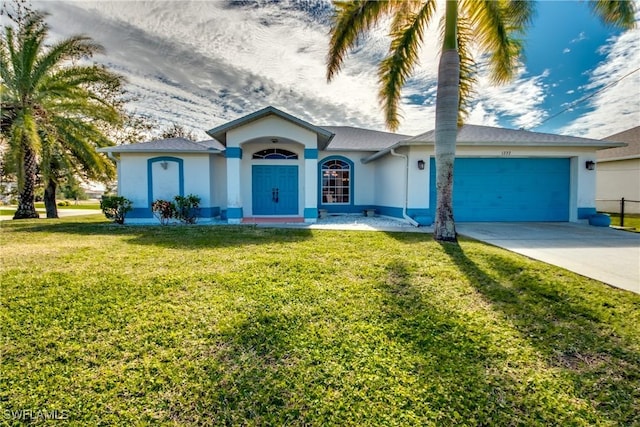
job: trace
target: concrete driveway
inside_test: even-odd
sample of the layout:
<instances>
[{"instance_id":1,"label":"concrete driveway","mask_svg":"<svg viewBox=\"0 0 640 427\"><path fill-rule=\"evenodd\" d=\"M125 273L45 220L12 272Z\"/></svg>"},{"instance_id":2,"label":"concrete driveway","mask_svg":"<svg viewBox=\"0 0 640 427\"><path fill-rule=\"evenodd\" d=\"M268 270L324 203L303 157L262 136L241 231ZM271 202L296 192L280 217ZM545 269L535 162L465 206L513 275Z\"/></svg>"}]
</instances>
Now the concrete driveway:
<instances>
[{"instance_id":1,"label":"concrete driveway","mask_svg":"<svg viewBox=\"0 0 640 427\"><path fill-rule=\"evenodd\" d=\"M602 227L596 227L585 224L567 223L457 223L456 227L459 234L492 244L546 263L552 264L611 285L640 294L640 234Z\"/></svg>"}]
</instances>

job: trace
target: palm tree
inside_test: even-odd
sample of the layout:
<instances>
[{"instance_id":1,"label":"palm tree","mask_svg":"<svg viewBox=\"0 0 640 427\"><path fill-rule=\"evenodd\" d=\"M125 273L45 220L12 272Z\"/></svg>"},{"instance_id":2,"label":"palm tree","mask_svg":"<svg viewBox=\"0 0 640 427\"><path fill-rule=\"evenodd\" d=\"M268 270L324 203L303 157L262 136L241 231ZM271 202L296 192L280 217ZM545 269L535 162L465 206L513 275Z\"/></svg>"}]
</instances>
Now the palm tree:
<instances>
[{"instance_id":1,"label":"palm tree","mask_svg":"<svg viewBox=\"0 0 640 427\"><path fill-rule=\"evenodd\" d=\"M532 2L513 0L447 0L445 4L442 44L438 73L438 83L436 100L435 148L437 203L433 238L442 241L456 241L452 199L453 183L453 169L458 125L462 123L473 85L474 62L469 50L474 45L486 56L491 76L495 83L503 83L512 79L521 56L522 44L520 39L533 15ZM357 43L360 36L370 30L384 17L391 17L389 55L380 62L378 70L379 86L378 96L383 108L387 126L394 131L399 125L399 106L402 88L416 66L425 28L432 22L438 5L438 0L399 0L377 1L359 0L335 3L337 11L330 33L330 45L327 60L327 76L328 82L339 72L349 49ZM626 28L633 28L635 4L631 1L598 0L589 4L605 23Z\"/></svg>"},{"instance_id":2,"label":"palm tree","mask_svg":"<svg viewBox=\"0 0 640 427\"><path fill-rule=\"evenodd\" d=\"M102 51L101 47L85 36L74 36L49 46L45 45L48 29L41 14L31 12L17 28L6 26L0 45L0 95L2 106L2 134L8 142L9 155L13 157L17 170L19 189L19 205L13 219L38 218L34 203L34 192L38 162L45 173L51 169L50 157L54 152L65 161L65 167L70 164L83 165L89 168L92 174L113 176L113 166L106 166L109 161L95 151L97 147L113 145L101 129L100 124L117 125L121 120L121 114L104 94L119 90L123 81L120 77L97 65L82 65L80 61Z\"/></svg>"}]
</instances>

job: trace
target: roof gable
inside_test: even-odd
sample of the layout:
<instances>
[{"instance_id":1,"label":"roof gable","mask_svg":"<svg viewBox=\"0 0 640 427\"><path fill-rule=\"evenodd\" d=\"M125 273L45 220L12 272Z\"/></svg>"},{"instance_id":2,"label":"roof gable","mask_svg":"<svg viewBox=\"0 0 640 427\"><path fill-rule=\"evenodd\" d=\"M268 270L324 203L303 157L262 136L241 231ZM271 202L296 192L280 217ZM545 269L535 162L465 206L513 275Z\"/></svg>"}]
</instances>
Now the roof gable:
<instances>
[{"instance_id":1,"label":"roof gable","mask_svg":"<svg viewBox=\"0 0 640 427\"><path fill-rule=\"evenodd\" d=\"M269 106L265 108L227 123L207 131L208 134L226 146L227 142L227 132L231 130L271 115L274 115L306 129L316 134L318 138L318 148L322 150L326 147L333 137L333 133L325 129L316 126L273 107Z\"/></svg>"}]
</instances>

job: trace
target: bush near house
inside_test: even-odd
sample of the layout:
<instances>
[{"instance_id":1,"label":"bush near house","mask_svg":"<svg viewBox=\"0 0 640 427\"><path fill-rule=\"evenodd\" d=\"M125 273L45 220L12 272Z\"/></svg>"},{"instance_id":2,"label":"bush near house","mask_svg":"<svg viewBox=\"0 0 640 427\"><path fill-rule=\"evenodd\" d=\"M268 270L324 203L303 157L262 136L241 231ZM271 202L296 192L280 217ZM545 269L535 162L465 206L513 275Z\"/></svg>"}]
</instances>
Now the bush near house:
<instances>
[{"instance_id":1,"label":"bush near house","mask_svg":"<svg viewBox=\"0 0 640 427\"><path fill-rule=\"evenodd\" d=\"M100 202L100 208L107 218L118 224L124 224L126 215L133 207L133 203L127 198L120 196L108 196L103 196Z\"/></svg>"},{"instance_id":2,"label":"bush near house","mask_svg":"<svg viewBox=\"0 0 640 427\"><path fill-rule=\"evenodd\" d=\"M174 197L176 209L176 218L182 222L188 224L192 224L196 223L200 213L200 209L199 206L201 199L199 196L191 194L185 196L178 196Z\"/></svg>"},{"instance_id":3,"label":"bush near house","mask_svg":"<svg viewBox=\"0 0 640 427\"><path fill-rule=\"evenodd\" d=\"M176 212L176 208L175 204L171 201L166 200L162 199L156 199L152 204L151 208L154 216L159 220L161 225L167 225L171 219L175 217Z\"/></svg>"},{"instance_id":4,"label":"bush near house","mask_svg":"<svg viewBox=\"0 0 640 427\"><path fill-rule=\"evenodd\" d=\"M196 223L200 213L199 205L201 200L199 196L191 194L184 196L175 196L173 201L158 199L152 203L152 211L155 217L159 220L161 225L167 225L171 219L176 219L182 223L189 224L194 224Z\"/></svg>"}]
</instances>

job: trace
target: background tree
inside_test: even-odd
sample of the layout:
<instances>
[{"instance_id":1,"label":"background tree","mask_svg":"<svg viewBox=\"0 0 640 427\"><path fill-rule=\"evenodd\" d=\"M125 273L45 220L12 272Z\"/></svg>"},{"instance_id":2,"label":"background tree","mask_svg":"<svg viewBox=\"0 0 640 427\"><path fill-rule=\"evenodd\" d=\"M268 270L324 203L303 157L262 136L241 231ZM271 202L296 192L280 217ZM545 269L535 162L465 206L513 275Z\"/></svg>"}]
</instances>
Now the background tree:
<instances>
[{"instance_id":1,"label":"background tree","mask_svg":"<svg viewBox=\"0 0 640 427\"><path fill-rule=\"evenodd\" d=\"M180 138L179 137L187 139L191 141L195 141L198 139L193 132L180 125L176 124L172 124L162 129L158 135L158 139Z\"/></svg>"},{"instance_id":2,"label":"background tree","mask_svg":"<svg viewBox=\"0 0 640 427\"><path fill-rule=\"evenodd\" d=\"M104 155L96 152L96 148L114 145L101 129L100 124L116 126L122 122L121 111L109 102L109 98L102 95L100 91L119 91L122 83L121 77L97 65L80 65L81 60L102 52L102 48L84 36L74 36L46 47L48 29L42 14L29 13L16 29L6 25L0 46L0 94L2 105L2 131L8 142L8 152L16 166L20 193L18 208L13 219L38 217L34 204L34 191L38 161L47 179L53 177L52 169L61 165L81 165L93 175L113 175L113 167Z\"/></svg>"},{"instance_id":3,"label":"background tree","mask_svg":"<svg viewBox=\"0 0 640 427\"><path fill-rule=\"evenodd\" d=\"M437 203L434 228L434 239L444 241L456 241L456 235L453 212L453 167L458 126L463 120L473 87L475 64L470 52L475 48L487 59L493 83L503 83L512 79L522 53L521 38L532 17L532 2L512 0L446 0L445 6L436 98L435 142L436 183ZM381 61L378 68L379 86L378 96L383 109L387 126L393 131L399 127L399 107L402 89L417 64L425 28L432 23L439 2L435 0L407 1L400 0L374 1L335 2L337 11L330 33L330 43L327 61L327 78L329 82L339 72L349 49L355 46L360 36L373 28L385 17L391 17L389 37L391 41L388 55ZM631 1L615 1L601 0L588 3L605 23L626 28L633 28L635 4Z\"/></svg>"}]
</instances>

